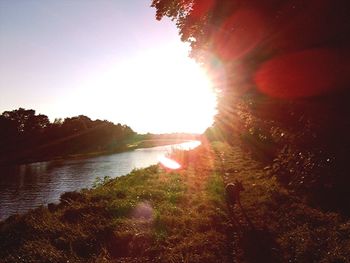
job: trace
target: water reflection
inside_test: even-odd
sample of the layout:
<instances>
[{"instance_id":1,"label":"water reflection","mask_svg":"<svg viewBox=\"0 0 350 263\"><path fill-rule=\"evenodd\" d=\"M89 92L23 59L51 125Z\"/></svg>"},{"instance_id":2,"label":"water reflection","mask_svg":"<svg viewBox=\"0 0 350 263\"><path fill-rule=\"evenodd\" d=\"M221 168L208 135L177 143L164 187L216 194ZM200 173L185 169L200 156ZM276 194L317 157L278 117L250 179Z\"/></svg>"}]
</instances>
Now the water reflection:
<instances>
[{"instance_id":1,"label":"water reflection","mask_svg":"<svg viewBox=\"0 0 350 263\"><path fill-rule=\"evenodd\" d=\"M14 213L22 213L32 208L52 202L57 202L60 196L63 192L90 187L97 177L109 176L113 178L119 176L129 173L132 169L146 167L156 163L173 149L181 149L188 150L196 147L201 143L198 141L192 141L179 144L149 148L138 149L134 151L86 159L59 161L41 162L25 165L6 167L0 167L0 220L5 218Z\"/></svg>"}]
</instances>

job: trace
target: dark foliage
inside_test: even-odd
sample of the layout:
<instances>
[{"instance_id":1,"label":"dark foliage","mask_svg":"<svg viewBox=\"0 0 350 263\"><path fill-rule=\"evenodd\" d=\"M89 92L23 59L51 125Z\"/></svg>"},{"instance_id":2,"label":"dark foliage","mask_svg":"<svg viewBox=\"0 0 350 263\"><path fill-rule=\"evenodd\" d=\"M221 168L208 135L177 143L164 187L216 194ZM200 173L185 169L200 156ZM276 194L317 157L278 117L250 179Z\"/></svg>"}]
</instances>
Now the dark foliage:
<instances>
[{"instance_id":1,"label":"dark foliage","mask_svg":"<svg viewBox=\"0 0 350 263\"><path fill-rule=\"evenodd\" d=\"M44 160L78 154L83 154L99 152L110 152L122 150L126 147L126 142L132 139L135 133L129 126L118 124L116 125L107 121L96 120L94 121L84 115L80 115L76 117L61 119L56 119L52 124L46 115L36 114L34 110L27 110L20 107L18 110L6 111L0 116L0 162L26 162L31 161Z\"/></svg>"},{"instance_id":2,"label":"dark foliage","mask_svg":"<svg viewBox=\"0 0 350 263\"><path fill-rule=\"evenodd\" d=\"M350 199L350 192L345 188L350 182L347 172L350 159L349 121L350 77L349 71L350 59L350 10L348 1L316 0L307 1L291 0L246 1L236 0L153 0L152 5L157 10L156 15L157 20L167 16L176 21L182 41L190 42L192 48L191 55L204 64L211 74L219 92L218 113L214 127L206 131L210 138L227 140L230 144L240 141L243 147L258 159L271 167L270 171L282 184L307 195L314 204L350 213L350 208L346 200Z\"/></svg>"}]
</instances>

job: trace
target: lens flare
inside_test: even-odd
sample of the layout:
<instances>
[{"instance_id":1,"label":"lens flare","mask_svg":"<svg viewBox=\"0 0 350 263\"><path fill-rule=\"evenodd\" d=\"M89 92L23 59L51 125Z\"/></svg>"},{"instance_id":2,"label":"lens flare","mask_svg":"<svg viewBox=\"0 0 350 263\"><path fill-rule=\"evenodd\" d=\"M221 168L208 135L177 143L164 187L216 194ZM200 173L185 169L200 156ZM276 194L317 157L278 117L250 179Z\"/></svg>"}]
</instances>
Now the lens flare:
<instances>
[{"instance_id":1,"label":"lens flare","mask_svg":"<svg viewBox=\"0 0 350 263\"><path fill-rule=\"evenodd\" d=\"M182 166L179 163L167 157L163 156L159 158L159 162L165 167L169 169L175 170L180 168Z\"/></svg>"}]
</instances>

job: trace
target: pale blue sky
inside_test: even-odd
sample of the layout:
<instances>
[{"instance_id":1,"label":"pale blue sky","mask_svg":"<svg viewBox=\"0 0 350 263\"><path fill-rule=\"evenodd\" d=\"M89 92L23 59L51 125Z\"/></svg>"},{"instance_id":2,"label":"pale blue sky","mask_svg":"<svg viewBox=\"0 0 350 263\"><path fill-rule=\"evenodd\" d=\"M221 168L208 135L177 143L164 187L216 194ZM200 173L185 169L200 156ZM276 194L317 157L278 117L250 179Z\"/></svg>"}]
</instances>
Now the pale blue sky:
<instances>
[{"instance_id":1,"label":"pale blue sky","mask_svg":"<svg viewBox=\"0 0 350 263\"><path fill-rule=\"evenodd\" d=\"M84 114L94 119L99 118L127 124L138 132L166 132L175 131L202 132L211 122L213 116L201 117L197 115L205 108L210 109L210 115L214 114L215 101L206 86L194 87L201 82L191 77L199 74L197 65L187 57L188 48L186 44L180 42L175 25L170 20L156 21L154 17L155 10L149 7L151 1L143 0L59 0L0 0L0 112L20 107L31 108L52 118ZM192 81L193 86L185 86L181 83ZM182 109L177 111L174 108L178 102ZM177 96L168 96L178 91Z\"/></svg>"}]
</instances>

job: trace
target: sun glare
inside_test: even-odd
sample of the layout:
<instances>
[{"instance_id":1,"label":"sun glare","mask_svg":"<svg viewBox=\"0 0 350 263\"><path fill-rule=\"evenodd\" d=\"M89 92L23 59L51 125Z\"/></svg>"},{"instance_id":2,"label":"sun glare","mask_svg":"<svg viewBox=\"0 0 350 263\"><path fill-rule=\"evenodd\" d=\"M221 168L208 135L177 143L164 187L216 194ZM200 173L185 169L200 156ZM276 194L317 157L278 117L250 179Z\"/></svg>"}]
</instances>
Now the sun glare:
<instances>
[{"instance_id":1,"label":"sun glare","mask_svg":"<svg viewBox=\"0 0 350 263\"><path fill-rule=\"evenodd\" d=\"M158 133L171 132L190 132L201 133L212 124L213 118L216 112L216 97L210 79L202 68L187 56L187 49L177 46L175 47L145 51L130 59L109 67L101 71L91 74L80 82L80 88L76 90L76 98L80 94L83 99L79 101L79 107L90 116L97 118L105 118L109 120L126 123L139 132L154 132Z\"/></svg>"},{"instance_id":2,"label":"sun glare","mask_svg":"<svg viewBox=\"0 0 350 263\"><path fill-rule=\"evenodd\" d=\"M181 168L181 165L177 162L176 161L164 156L163 156L159 158L159 162L166 168L173 170L177 170L177 169Z\"/></svg>"}]
</instances>

